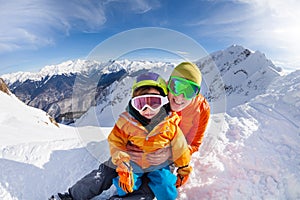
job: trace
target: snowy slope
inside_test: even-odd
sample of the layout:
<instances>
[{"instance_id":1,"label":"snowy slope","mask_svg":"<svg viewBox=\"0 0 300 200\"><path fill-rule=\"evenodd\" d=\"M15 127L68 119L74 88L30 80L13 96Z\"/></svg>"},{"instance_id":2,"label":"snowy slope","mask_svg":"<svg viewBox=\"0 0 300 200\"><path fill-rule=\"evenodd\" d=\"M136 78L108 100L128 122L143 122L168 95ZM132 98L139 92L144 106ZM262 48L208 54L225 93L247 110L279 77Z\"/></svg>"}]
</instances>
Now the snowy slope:
<instances>
[{"instance_id":1,"label":"snowy slope","mask_svg":"<svg viewBox=\"0 0 300 200\"><path fill-rule=\"evenodd\" d=\"M299 190L300 186L300 127L300 70L289 75L276 78L267 89L266 93L255 98L248 103L234 108L225 115L225 120L222 131L214 131L214 128L210 128L207 134L202 147L200 151L198 159L194 159L194 165L196 164L199 171L195 171L194 175L195 179L192 184L185 187L183 196L187 196L187 199L194 199L191 194L195 194L204 199L300 199L300 194ZM219 118L214 114L211 126L218 127ZM201 177L200 180L195 177Z\"/></svg>"},{"instance_id":2,"label":"snowy slope","mask_svg":"<svg viewBox=\"0 0 300 200\"><path fill-rule=\"evenodd\" d=\"M57 124L52 123L50 116L44 112L38 109L31 107L27 106L22 102L17 99L13 94L9 95L0 91L0 95L1 101L0 108L1 112L0 115L1 133L0 138L1 136L1 141L5 141L5 144L15 143L20 139L20 142L28 142L23 140L23 139L18 138L18 136L20 129L25 132L28 138L35 138L39 136L38 140L42 139L44 136L46 141L49 134L43 134L43 132L50 133L54 130L60 130ZM37 132L31 131L35 129L39 129L44 131L37 134Z\"/></svg>"},{"instance_id":3,"label":"snowy slope","mask_svg":"<svg viewBox=\"0 0 300 200\"><path fill-rule=\"evenodd\" d=\"M98 152L92 150L98 148L98 144L104 148L103 153L107 147L106 142L100 143L105 137L97 127L84 127L84 129L78 129L60 124L53 124L48 115L43 111L26 105L17 99L13 94L9 95L1 91L0 92L0 168L0 199L6 200L15 199L47 199L47 196L55 191L64 190L65 186L72 183L86 172L85 169L90 169L97 166L98 162L95 158ZM86 166L81 166L85 160L89 164ZM98 155L99 160L102 157ZM89 136L92 138L90 142Z\"/></svg>"},{"instance_id":4,"label":"snowy slope","mask_svg":"<svg viewBox=\"0 0 300 200\"><path fill-rule=\"evenodd\" d=\"M203 143L199 152L193 155L192 163L194 170L187 185L179 189L179 199L296 199L300 199L300 171L299 167L300 157L300 70L289 75L275 78L266 90L265 94L260 95L245 104L240 105L232 109L226 114L213 114ZM49 122L48 117L44 112L31 108L20 102L14 97L0 92L1 111L0 124L1 135L0 150L0 199L11 200L45 199L55 192L63 192L85 174L98 167L99 162L106 160L108 156L108 149L105 137L109 132L110 128L88 127L74 128L61 125L57 127ZM94 199L105 199L115 191L113 187L110 191Z\"/></svg>"}]
</instances>

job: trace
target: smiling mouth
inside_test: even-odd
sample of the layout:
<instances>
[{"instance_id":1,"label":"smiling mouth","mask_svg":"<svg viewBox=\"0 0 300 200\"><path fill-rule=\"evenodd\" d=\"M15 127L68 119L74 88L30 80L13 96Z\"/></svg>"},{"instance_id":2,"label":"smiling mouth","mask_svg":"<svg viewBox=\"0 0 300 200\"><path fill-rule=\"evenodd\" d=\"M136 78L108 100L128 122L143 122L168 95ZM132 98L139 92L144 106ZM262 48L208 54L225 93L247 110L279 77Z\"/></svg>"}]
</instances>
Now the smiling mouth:
<instances>
[{"instance_id":1,"label":"smiling mouth","mask_svg":"<svg viewBox=\"0 0 300 200\"><path fill-rule=\"evenodd\" d=\"M183 103L184 102L180 102L176 101L175 97L173 100L174 103L178 105L182 105Z\"/></svg>"},{"instance_id":2,"label":"smiling mouth","mask_svg":"<svg viewBox=\"0 0 300 200\"><path fill-rule=\"evenodd\" d=\"M153 116L155 114L144 114L147 116Z\"/></svg>"},{"instance_id":3,"label":"smiling mouth","mask_svg":"<svg viewBox=\"0 0 300 200\"><path fill-rule=\"evenodd\" d=\"M148 118L151 118L155 115L153 114L145 114L144 116Z\"/></svg>"}]
</instances>

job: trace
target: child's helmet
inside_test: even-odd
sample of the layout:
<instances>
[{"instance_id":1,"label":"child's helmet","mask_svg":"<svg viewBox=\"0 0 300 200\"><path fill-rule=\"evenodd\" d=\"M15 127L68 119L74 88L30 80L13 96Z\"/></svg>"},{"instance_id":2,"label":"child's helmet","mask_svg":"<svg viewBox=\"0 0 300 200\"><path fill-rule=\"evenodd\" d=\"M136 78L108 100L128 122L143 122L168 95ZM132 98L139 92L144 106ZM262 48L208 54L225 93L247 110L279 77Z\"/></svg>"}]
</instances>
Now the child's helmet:
<instances>
[{"instance_id":1,"label":"child's helmet","mask_svg":"<svg viewBox=\"0 0 300 200\"><path fill-rule=\"evenodd\" d=\"M138 88L144 86L152 86L157 87L162 91L164 96L167 96L168 92L167 90L167 86L165 81L160 75L153 72L149 72L142 74L136 77L136 79L133 84L132 89L132 93Z\"/></svg>"}]
</instances>

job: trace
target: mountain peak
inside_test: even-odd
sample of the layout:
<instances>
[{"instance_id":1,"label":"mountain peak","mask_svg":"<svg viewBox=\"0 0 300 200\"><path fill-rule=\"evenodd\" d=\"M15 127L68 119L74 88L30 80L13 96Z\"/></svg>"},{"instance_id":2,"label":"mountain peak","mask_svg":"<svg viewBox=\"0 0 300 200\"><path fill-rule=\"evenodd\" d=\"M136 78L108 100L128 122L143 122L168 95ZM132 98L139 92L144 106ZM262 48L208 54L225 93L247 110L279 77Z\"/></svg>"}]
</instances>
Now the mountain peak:
<instances>
[{"instance_id":1,"label":"mountain peak","mask_svg":"<svg viewBox=\"0 0 300 200\"><path fill-rule=\"evenodd\" d=\"M1 91L9 95L11 94L11 93L7 85L1 77L0 79L0 91Z\"/></svg>"},{"instance_id":2,"label":"mountain peak","mask_svg":"<svg viewBox=\"0 0 300 200\"><path fill-rule=\"evenodd\" d=\"M241 45L234 44L230 46L224 50L222 51L236 51L241 52L246 50L251 52L253 51L250 51L250 50L246 48Z\"/></svg>"}]
</instances>

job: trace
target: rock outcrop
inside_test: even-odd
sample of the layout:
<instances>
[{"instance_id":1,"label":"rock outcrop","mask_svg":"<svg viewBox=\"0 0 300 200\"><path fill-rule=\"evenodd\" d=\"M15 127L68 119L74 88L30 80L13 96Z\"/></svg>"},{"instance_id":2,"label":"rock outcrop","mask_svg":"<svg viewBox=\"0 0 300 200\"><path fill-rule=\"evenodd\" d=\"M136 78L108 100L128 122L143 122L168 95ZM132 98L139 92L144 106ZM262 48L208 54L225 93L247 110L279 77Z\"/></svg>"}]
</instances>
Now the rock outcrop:
<instances>
[{"instance_id":1,"label":"rock outcrop","mask_svg":"<svg viewBox=\"0 0 300 200\"><path fill-rule=\"evenodd\" d=\"M11 95L11 93L7 85L1 77L0 79L0 91L1 91L9 95Z\"/></svg>"}]
</instances>

